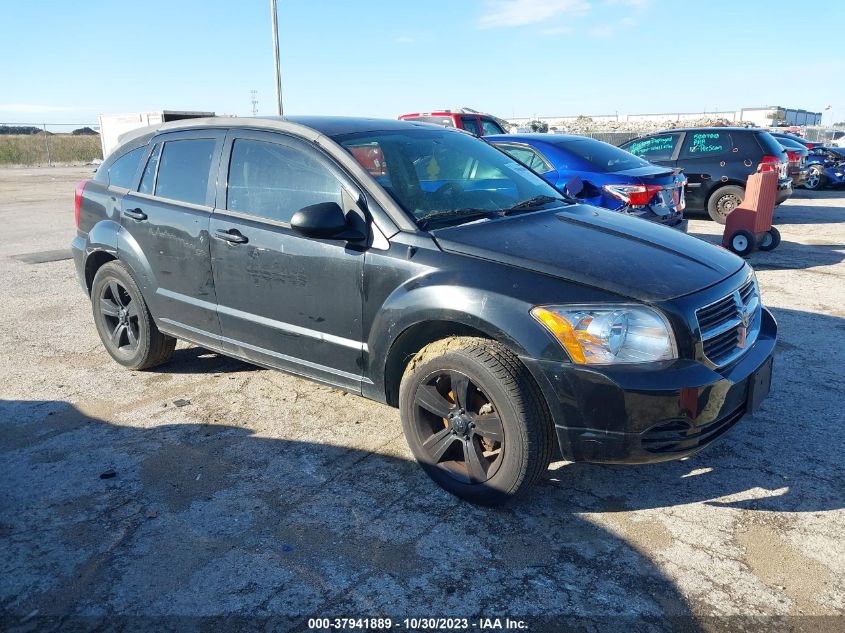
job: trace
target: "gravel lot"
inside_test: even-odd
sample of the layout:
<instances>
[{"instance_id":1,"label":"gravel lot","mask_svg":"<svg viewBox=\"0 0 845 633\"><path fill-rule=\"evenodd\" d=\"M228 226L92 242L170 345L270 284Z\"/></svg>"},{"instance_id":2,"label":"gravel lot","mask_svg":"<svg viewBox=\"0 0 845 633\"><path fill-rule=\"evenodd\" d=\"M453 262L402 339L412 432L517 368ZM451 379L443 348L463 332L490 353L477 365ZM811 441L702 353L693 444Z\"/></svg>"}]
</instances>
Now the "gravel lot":
<instances>
[{"instance_id":1,"label":"gravel lot","mask_svg":"<svg viewBox=\"0 0 845 633\"><path fill-rule=\"evenodd\" d=\"M482 509L458 501L437 488L412 461L394 409L277 372L260 369L181 343L171 364L146 372L129 372L114 364L101 346L70 260L31 264L15 257L67 248L73 235L73 186L94 168L0 169L0 351L0 613L3 629L66 629L110 616L125 616L124 625L162 627L175 621L152 616L185 616L178 628L219 623L194 616L259 616L270 630L308 629L308 617L419 617L440 616L489 617L527 618L533 631L577 623L589 630L671 628L666 619L678 615L690 630L709 630L740 621L722 616L806 616L802 618L749 620L833 630L845 625L845 371L845 192L799 192L775 212L784 241L777 251L752 255L767 303L781 327L771 396L754 416L745 418L723 441L688 460L647 466L603 466L557 463L524 502L504 510ZM690 232L716 242L718 226L696 217ZM228 631L257 622L230 619ZM603 617L594 626L578 616Z\"/></svg>"}]
</instances>

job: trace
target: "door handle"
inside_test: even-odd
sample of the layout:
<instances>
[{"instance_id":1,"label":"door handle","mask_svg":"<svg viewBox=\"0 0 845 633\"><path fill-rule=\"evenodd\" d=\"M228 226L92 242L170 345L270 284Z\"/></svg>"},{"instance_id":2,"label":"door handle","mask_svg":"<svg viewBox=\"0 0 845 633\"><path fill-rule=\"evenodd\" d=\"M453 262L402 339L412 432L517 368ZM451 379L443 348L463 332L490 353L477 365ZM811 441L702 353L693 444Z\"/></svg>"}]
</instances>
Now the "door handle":
<instances>
[{"instance_id":1,"label":"door handle","mask_svg":"<svg viewBox=\"0 0 845 633\"><path fill-rule=\"evenodd\" d=\"M146 220L148 216L139 207L134 209L127 209L123 211L123 215L138 221Z\"/></svg>"},{"instance_id":2,"label":"door handle","mask_svg":"<svg viewBox=\"0 0 845 633\"><path fill-rule=\"evenodd\" d=\"M215 233L215 237L233 244L240 244L248 242L248 238L240 233L237 229L231 229L227 230L219 229Z\"/></svg>"}]
</instances>

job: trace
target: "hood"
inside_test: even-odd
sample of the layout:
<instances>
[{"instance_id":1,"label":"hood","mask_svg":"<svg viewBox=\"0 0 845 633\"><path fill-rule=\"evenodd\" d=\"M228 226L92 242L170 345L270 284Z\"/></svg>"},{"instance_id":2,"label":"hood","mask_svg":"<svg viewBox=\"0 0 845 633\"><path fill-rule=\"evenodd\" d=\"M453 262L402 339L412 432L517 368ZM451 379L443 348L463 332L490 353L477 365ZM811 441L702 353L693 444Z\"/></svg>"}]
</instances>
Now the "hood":
<instances>
[{"instance_id":1,"label":"hood","mask_svg":"<svg viewBox=\"0 0 845 633\"><path fill-rule=\"evenodd\" d=\"M743 267L744 261L728 251L671 228L588 205L574 205L565 208L476 222L436 230L431 233L444 251L472 256L542 273L569 281L602 289L641 301L656 302L688 294L720 282Z\"/></svg>"}]
</instances>

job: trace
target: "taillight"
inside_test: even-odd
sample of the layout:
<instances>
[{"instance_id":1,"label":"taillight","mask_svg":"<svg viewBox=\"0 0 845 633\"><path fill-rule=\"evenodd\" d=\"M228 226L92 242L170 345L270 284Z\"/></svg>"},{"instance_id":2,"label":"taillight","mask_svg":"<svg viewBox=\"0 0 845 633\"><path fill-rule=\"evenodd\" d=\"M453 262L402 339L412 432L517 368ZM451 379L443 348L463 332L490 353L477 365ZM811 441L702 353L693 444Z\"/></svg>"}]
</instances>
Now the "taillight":
<instances>
[{"instance_id":1,"label":"taillight","mask_svg":"<svg viewBox=\"0 0 845 633\"><path fill-rule=\"evenodd\" d=\"M761 160L760 165L760 170L764 172L767 171L778 171L780 167L781 161L778 156L770 155L764 155Z\"/></svg>"},{"instance_id":2,"label":"taillight","mask_svg":"<svg viewBox=\"0 0 845 633\"><path fill-rule=\"evenodd\" d=\"M795 163L799 163L801 159L801 155L800 152L792 151L787 150L788 161L791 162Z\"/></svg>"},{"instance_id":3,"label":"taillight","mask_svg":"<svg viewBox=\"0 0 845 633\"><path fill-rule=\"evenodd\" d=\"M655 193L664 189L659 185L605 185L603 188L610 194L623 202L632 206L641 206L648 205Z\"/></svg>"},{"instance_id":4,"label":"taillight","mask_svg":"<svg viewBox=\"0 0 845 633\"><path fill-rule=\"evenodd\" d=\"M78 183L75 189L75 198L74 202L75 206L75 224L78 229L80 225L80 214L82 199L85 187L90 181L86 179Z\"/></svg>"}]
</instances>

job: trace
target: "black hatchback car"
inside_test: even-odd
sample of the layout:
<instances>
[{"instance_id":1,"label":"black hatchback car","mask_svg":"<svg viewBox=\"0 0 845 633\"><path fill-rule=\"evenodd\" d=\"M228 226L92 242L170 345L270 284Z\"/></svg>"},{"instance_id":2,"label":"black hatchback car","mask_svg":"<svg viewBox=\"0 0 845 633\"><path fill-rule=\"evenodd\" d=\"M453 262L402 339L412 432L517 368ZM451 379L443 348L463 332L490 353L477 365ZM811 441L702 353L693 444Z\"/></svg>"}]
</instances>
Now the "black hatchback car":
<instances>
[{"instance_id":1,"label":"black hatchback car","mask_svg":"<svg viewBox=\"0 0 845 633\"><path fill-rule=\"evenodd\" d=\"M91 299L95 325L109 355L129 369L149 369L169 360L178 339L262 366L281 369L398 407L407 440L417 460L436 482L454 494L478 503L499 503L520 494L540 477L555 454L577 461L632 463L679 458L698 451L726 432L767 395L770 383L777 324L761 302L753 269L731 253L665 227L562 199L552 186L509 156L463 131L407 122L336 118L247 119L213 118L168 123L136 133L103 162L93 179L77 187L74 257L81 285ZM314 434L320 433L320 411L313 411Z\"/></svg>"},{"instance_id":2,"label":"black hatchback car","mask_svg":"<svg viewBox=\"0 0 845 633\"><path fill-rule=\"evenodd\" d=\"M699 128L673 129L634 139L624 143L620 147L655 164L682 169L687 178L686 201L687 212L707 212L712 219L723 224L728 214L742 202L748 177L761 165L763 169L777 171L779 176L776 203L780 204L792 195L792 180L788 173L788 157L786 152L769 133L762 129L735 127Z\"/></svg>"}]
</instances>

